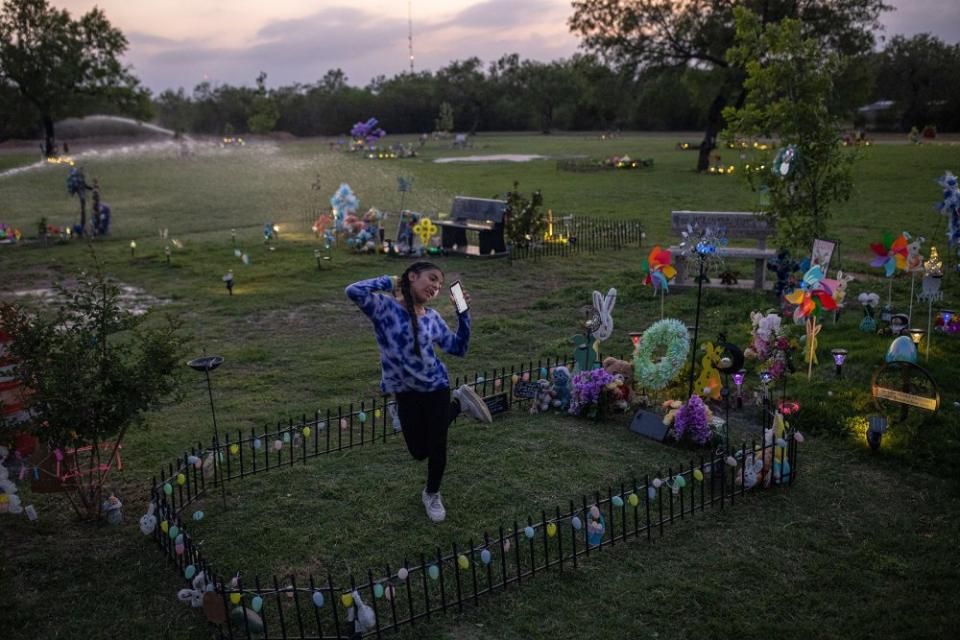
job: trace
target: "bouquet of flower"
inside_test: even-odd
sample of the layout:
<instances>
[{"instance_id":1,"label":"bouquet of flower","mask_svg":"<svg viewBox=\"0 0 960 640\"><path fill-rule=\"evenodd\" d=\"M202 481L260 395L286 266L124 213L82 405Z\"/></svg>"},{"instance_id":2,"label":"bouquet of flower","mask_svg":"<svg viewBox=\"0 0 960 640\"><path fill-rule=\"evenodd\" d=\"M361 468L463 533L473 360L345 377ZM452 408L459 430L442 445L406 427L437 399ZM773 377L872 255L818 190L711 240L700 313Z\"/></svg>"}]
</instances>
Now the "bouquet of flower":
<instances>
[{"instance_id":1,"label":"bouquet of flower","mask_svg":"<svg viewBox=\"0 0 960 640\"><path fill-rule=\"evenodd\" d=\"M760 371L768 371L775 380L787 373L790 367L789 360L789 352L794 346L791 342L787 332L787 328L782 325L782 318L774 313L762 314L754 311L751 315L752 327L750 345L744 352L745 357L758 360Z\"/></svg>"},{"instance_id":2,"label":"bouquet of flower","mask_svg":"<svg viewBox=\"0 0 960 640\"><path fill-rule=\"evenodd\" d=\"M712 413L699 396L695 394L675 414L673 422L673 432L675 439L679 441L685 438L701 446L710 442L713 437L713 431L711 427Z\"/></svg>"},{"instance_id":3,"label":"bouquet of flower","mask_svg":"<svg viewBox=\"0 0 960 640\"><path fill-rule=\"evenodd\" d=\"M614 380L614 376L602 369L595 369L588 371L581 371L574 376L572 382L572 391L569 412L574 415L584 415L595 416L599 408L604 388Z\"/></svg>"}]
</instances>

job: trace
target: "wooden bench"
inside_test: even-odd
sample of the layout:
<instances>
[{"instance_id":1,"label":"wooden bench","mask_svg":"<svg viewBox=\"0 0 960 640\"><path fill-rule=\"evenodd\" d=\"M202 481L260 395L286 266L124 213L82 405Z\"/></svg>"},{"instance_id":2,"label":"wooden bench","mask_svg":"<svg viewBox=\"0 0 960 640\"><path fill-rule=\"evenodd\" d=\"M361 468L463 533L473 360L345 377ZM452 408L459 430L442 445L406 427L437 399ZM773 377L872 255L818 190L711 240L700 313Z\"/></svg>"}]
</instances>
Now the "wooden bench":
<instances>
[{"instance_id":1,"label":"wooden bench","mask_svg":"<svg viewBox=\"0 0 960 640\"><path fill-rule=\"evenodd\" d=\"M701 229L707 227L721 227L726 229L726 237L732 240L742 238L757 240L757 247L733 247L729 246L718 248L718 254L724 258L735 258L753 260L755 264L753 289L768 289L765 276L767 260L776 257L776 250L766 248L766 240L776 233L775 225L767 218L748 212L676 211L671 211L671 230L679 236L690 225L698 225ZM669 247L677 272L674 286L686 286L688 264L678 245ZM718 283L710 283L706 286L724 286Z\"/></svg>"}]
</instances>

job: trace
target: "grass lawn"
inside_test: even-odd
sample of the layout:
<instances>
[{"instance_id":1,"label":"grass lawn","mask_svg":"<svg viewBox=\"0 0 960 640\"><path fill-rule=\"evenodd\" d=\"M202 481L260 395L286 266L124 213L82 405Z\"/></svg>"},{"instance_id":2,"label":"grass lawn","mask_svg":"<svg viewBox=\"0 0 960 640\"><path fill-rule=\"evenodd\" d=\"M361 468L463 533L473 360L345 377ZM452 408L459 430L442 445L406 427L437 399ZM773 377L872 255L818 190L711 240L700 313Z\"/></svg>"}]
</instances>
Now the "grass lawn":
<instances>
[{"instance_id":1,"label":"grass lawn","mask_svg":"<svg viewBox=\"0 0 960 640\"><path fill-rule=\"evenodd\" d=\"M569 353L579 307L590 302L590 291L618 287L614 333L603 350L627 353L630 330L641 330L659 317L659 302L642 284L641 259L654 243L670 244L669 213L672 209L749 210L755 201L737 178L694 173L695 154L673 150L682 134L629 136L613 141L584 136L478 136L473 149L458 151L432 146L414 160L370 161L333 152L322 142L254 143L239 149L200 145L186 158L173 145L79 155L89 180L98 177L114 215L113 237L93 244L103 269L181 319L191 344L185 358L207 352L226 357L213 376L220 426L244 430L378 394L377 349L366 320L342 294L353 280L400 271L405 263L382 256L354 256L338 249L318 272L309 224L341 182L350 183L364 207L397 208L396 175L415 178L407 207L444 212L454 195L495 196L518 180L523 191L541 188L552 211L642 221L647 232L645 249L528 262L440 260L448 282L461 278L473 297L474 334L467 359L444 358L453 376ZM877 455L865 448L860 417L873 412L868 383L890 340L860 332L857 294L867 290L886 295L886 284L868 264L868 245L888 229L925 236L943 250L944 220L930 208L940 194L934 179L957 165L957 146L876 145L862 150L852 201L836 207L829 236L839 241L842 269L856 274L840 324L827 324L820 336L821 361L810 382L798 372L787 390L804 405L797 420L808 437L800 452L803 471L792 489L752 495L730 510L679 523L652 545L640 540L592 557L575 572L538 579L458 615L442 616L400 634L409 638L658 637L942 637L960 623L952 598L960 577L955 556L960 435L958 342L937 335L925 364L940 384L944 407L936 417L893 428ZM473 537L597 488L687 460L690 452L640 439L625 430L626 418L597 425L571 418L512 412L484 430L462 420L453 430L444 494L450 519L439 527L426 521L418 498L424 467L410 460L398 438L232 484L225 509L212 497L201 501L207 517L191 529L220 572L245 576L314 572L341 576ZM77 523L64 499L22 490L24 504L35 503L41 519L1 516L0 597L9 604L3 625L9 638L208 638L202 615L175 601L184 584L137 528L152 475L211 431L205 385L185 369L186 399L148 416L146 428L126 437L123 472L110 478L125 506L125 523L118 528ZM60 226L76 222L78 201L65 196L65 167L46 167L0 178L1 220L32 234L41 215ZM77 241L68 245L0 247L0 299L23 301L14 292L48 286L93 266L89 247ZM701 335L712 340L721 330L742 347L749 341L749 312L777 305L769 294L705 289ZM594 173L557 172L555 162L434 164L435 157L502 153L602 157L626 154L656 161L652 170ZM693 323L695 291L669 293L665 315ZM835 380L827 351L841 346L851 350L842 381ZM184 244L166 265L158 233L161 227ZM940 309L960 303L956 274L949 272ZM910 282L899 276L892 289L896 309L906 311ZM741 433L755 432L756 411L749 407L736 416ZM260 238L266 220L281 225L272 251ZM234 256L230 229L253 261L246 267ZM237 280L232 298L220 279L231 268ZM444 296L437 308L449 319L453 312ZM0 171L15 165L9 156L0 156Z\"/></svg>"}]
</instances>

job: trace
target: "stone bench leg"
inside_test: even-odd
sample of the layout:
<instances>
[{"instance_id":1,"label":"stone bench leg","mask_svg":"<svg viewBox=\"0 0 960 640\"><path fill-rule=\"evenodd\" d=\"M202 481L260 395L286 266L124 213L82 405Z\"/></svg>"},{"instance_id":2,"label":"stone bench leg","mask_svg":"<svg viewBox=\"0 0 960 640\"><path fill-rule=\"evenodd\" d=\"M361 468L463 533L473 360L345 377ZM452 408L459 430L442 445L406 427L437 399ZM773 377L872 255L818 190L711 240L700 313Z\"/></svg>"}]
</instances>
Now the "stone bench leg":
<instances>
[{"instance_id":1,"label":"stone bench leg","mask_svg":"<svg viewBox=\"0 0 960 640\"><path fill-rule=\"evenodd\" d=\"M766 269L765 268L766 258L760 258L755 261L754 287L752 288L762 290L764 287Z\"/></svg>"},{"instance_id":2,"label":"stone bench leg","mask_svg":"<svg viewBox=\"0 0 960 640\"><path fill-rule=\"evenodd\" d=\"M684 285L686 278L687 262L684 256L676 253L673 257L674 265L677 271L677 273L674 279L674 285L680 286Z\"/></svg>"}]
</instances>

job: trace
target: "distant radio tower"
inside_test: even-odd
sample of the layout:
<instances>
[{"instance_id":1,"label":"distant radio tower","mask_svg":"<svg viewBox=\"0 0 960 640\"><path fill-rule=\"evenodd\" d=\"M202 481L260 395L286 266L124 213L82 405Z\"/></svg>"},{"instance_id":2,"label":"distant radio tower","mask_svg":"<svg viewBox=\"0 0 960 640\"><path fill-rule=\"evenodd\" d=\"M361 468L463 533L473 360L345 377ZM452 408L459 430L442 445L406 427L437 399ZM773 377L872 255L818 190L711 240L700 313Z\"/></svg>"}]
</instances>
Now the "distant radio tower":
<instances>
[{"instance_id":1,"label":"distant radio tower","mask_svg":"<svg viewBox=\"0 0 960 640\"><path fill-rule=\"evenodd\" d=\"M408 0L408 45L409 55L410 73L414 74L414 60L413 45L412 22L412 0Z\"/></svg>"}]
</instances>

